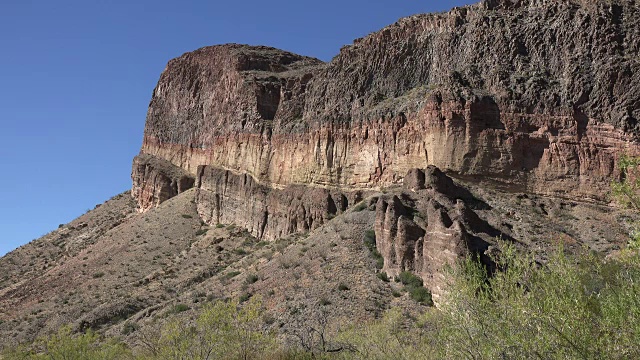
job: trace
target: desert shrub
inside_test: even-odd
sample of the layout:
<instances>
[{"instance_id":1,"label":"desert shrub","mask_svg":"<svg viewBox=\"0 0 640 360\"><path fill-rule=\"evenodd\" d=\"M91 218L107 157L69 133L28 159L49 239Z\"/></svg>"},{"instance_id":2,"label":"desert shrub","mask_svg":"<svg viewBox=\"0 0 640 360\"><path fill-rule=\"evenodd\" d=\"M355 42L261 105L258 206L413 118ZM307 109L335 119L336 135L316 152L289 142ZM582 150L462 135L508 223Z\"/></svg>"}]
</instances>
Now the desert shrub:
<instances>
[{"instance_id":1,"label":"desert shrub","mask_svg":"<svg viewBox=\"0 0 640 360\"><path fill-rule=\"evenodd\" d=\"M484 266L476 259L467 259L451 270L448 291L441 300L441 309L429 308L417 322L404 318L399 309L392 309L381 319L343 331L340 335L347 352L342 358L373 359L393 358L474 359L631 359L640 358L640 305L637 294L640 294L640 253L628 251L613 260L586 253L571 257L559 248L543 266L533 260L533 254L517 252L513 246L503 244L501 254L495 258L499 271L490 276Z\"/></svg>"},{"instance_id":2,"label":"desert shrub","mask_svg":"<svg viewBox=\"0 0 640 360\"><path fill-rule=\"evenodd\" d=\"M415 301L422 304L430 306L434 305L433 304L431 292L427 289L425 287L421 286L422 287L415 287L411 288L408 290L411 298Z\"/></svg>"},{"instance_id":3,"label":"desert shrub","mask_svg":"<svg viewBox=\"0 0 640 360\"><path fill-rule=\"evenodd\" d=\"M237 301L218 301L203 308L195 322L175 319L162 327L159 338L148 344L146 354L153 359L192 359L196 360L213 359L260 359L273 352L275 345L275 338L272 333L262 330L263 324L263 311L260 299L255 296L242 305Z\"/></svg>"},{"instance_id":4,"label":"desert shrub","mask_svg":"<svg viewBox=\"0 0 640 360\"><path fill-rule=\"evenodd\" d=\"M367 208L367 204L363 201L359 203L354 207L354 211L357 212L363 211L363 210Z\"/></svg>"},{"instance_id":5,"label":"desert shrub","mask_svg":"<svg viewBox=\"0 0 640 360\"><path fill-rule=\"evenodd\" d=\"M338 286L338 290L343 291L347 291L351 289L346 285L347 284L342 283L341 282Z\"/></svg>"},{"instance_id":6,"label":"desert shrub","mask_svg":"<svg viewBox=\"0 0 640 360\"><path fill-rule=\"evenodd\" d=\"M398 281L405 285L404 290L407 291L412 299L417 302L426 305L431 306L433 305L432 298L430 291L423 286L423 282L421 278L408 271L403 271L398 276Z\"/></svg>"},{"instance_id":7,"label":"desert shrub","mask_svg":"<svg viewBox=\"0 0 640 360\"><path fill-rule=\"evenodd\" d=\"M36 340L32 346L20 346L4 351L0 357L5 360L45 360L106 360L131 359L132 355L128 348L123 344L113 339L106 340L91 331L81 334L73 334L69 325L59 329L57 333Z\"/></svg>"},{"instance_id":8,"label":"desert shrub","mask_svg":"<svg viewBox=\"0 0 640 360\"><path fill-rule=\"evenodd\" d=\"M233 278L241 273L240 271L231 271L227 273L223 276L223 279L228 280L232 278Z\"/></svg>"},{"instance_id":9,"label":"desert shrub","mask_svg":"<svg viewBox=\"0 0 640 360\"><path fill-rule=\"evenodd\" d=\"M400 281L403 285L414 287L421 287L423 286L423 282L421 278L408 271L405 271L400 273L398 277Z\"/></svg>"},{"instance_id":10,"label":"desert shrub","mask_svg":"<svg viewBox=\"0 0 640 360\"><path fill-rule=\"evenodd\" d=\"M258 281L259 279L258 275L253 274L249 274L251 275L248 275L245 281L248 284L252 284Z\"/></svg>"},{"instance_id":11,"label":"desert shrub","mask_svg":"<svg viewBox=\"0 0 640 360\"><path fill-rule=\"evenodd\" d=\"M321 297L318 303L323 306L327 306L332 304L332 302L326 298L322 297L322 299Z\"/></svg>"},{"instance_id":12,"label":"desert shrub","mask_svg":"<svg viewBox=\"0 0 640 360\"><path fill-rule=\"evenodd\" d=\"M348 359L431 359L430 349L422 346L418 333L415 328L407 329L407 321L399 308L392 308L380 319L372 321L364 325L353 325L340 332L337 340L344 345L345 351L341 354L341 358Z\"/></svg>"},{"instance_id":13,"label":"desert shrub","mask_svg":"<svg viewBox=\"0 0 640 360\"><path fill-rule=\"evenodd\" d=\"M131 334L139 329L139 325L135 323L131 322L126 322L124 325L122 330L121 333L126 336Z\"/></svg>"},{"instance_id":14,"label":"desert shrub","mask_svg":"<svg viewBox=\"0 0 640 360\"><path fill-rule=\"evenodd\" d=\"M376 236L374 230L370 229L365 232L364 239L364 243L371 255L376 261L376 269L382 269L384 265L384 259L377 249L376 246Z\"/></svg>"},{"instance_id":15,"label":"desert shrub","mask_svg":"<svg viewBox=\"0 0 640 360\"><path fill-rule=\"evenodd\" d=\"M237 248L233 250L234 253L241 256L247 255L248 253L245 249L241 248Z\"/></svg>"},{"instance_id":16,"label":"desert shrub","mask_svg":"<svg viewBox=\"0 0 640 360\"><path fill-rule=\"evenodd\" d=\"M173 306L169 312L170 313L175 314L183 312L190 310L190 308L188 305L184 304L178 304L174 306Z\"/></svg>"},{"instance_id":17,"label":"desert shrub","mask_svg":"<svg viewBox=\"0 0 640 360\"><path fill-rule=\"evenodd\" d=\"M385 282L389 282L390 280L386 272L378 272L377 275L377 277L381 280Z\"/></svg>"},{"instance_id":18,"label":"desert shrub","mask_svg":"<svg viewBox=\"0 0 640 360\"><path fill-rule=\"evenodd\" d=\"M443 302L443 310L439 319L440 339L446 345L439 349L441 357L459 358L471 355L477 358L514 358L531 357L552 358L615 359L638 358L640 354L640 305L637 294L640 294L640 258L637 253L607 260L593 254L567 255L561 248L555 251L545 266L538 266L531 253L518 253L512 245L502 245L502 251L495 261L501 271L490 277L478 260L468 259L453 273L451 290Z\"/></svg>"},{"instance_id":19,"label":"desert shrub","mask_svg":"<svg viewBox=\"0 0 640 360\"><path fill-rule=\"evenodd\" d=\"M618 164L621 172L621 180L616 180L611 183L612 190L611 194L616 201L624 206L640 212L640 172L638 167L640 166L640 157L636 157L622 156ZM640 224L631 224L632 229L629 235L628 246L634 250L640 250Z\"/></svg>"}]
</instances>

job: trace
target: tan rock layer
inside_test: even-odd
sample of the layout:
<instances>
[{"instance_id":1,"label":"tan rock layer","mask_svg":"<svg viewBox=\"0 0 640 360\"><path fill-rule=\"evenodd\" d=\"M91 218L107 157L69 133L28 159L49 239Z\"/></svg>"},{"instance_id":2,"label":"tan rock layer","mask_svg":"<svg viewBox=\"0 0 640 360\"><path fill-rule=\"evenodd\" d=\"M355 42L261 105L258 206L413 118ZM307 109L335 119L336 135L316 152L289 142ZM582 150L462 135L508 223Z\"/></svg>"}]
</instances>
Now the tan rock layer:
<instances>
[{"instance_id":1,"label":"tan rock layer","mask_svg":"<svg viewBox=\"0 0 640 360\"><path fill-rule=\"evenodd\" d=\"M381 119L365 123L328 123L301 132L272 134L234 133L213 137L211 145L203 149L163 143L150 136L145 137L142 151L168 160L185 169L192 170L205 163L251 174L263 183L278 187L294 184L311 184L356 189L388 186L400 182L408 169L433 165L461 175L480 175L517 186L520 190L548 194L567 194L581 197L600 198L608 192L611 178L619 173L616 166L619 155L639 153L640 149L633 137L607 124L583 124L573 116L557 116L501 113L498 107L488 99L477 99L468 102L444 101L437 95L433 95L417 113L402 114L392 119Z\"/></svg>"},{"instance_id":2,"label":"tan rock layer","mask_svg":"<svg viewBox=\"0 0 640 360\"><path fill-rule=\"evenodd\" d=\"M170 61L155 88L148 112L142 153L165 159L195 176L198 166L209 165L249 174L265 185L280 189L298 183L354 189L381 187L400 182L409 169L434 165L460 175L481 176L502 181L523 191L603 199L612 177L617 175L616 162L621 153L639 154L640 84L640 11L633 1L487 0L478 5L456 8L447 13L414 15L401 20L346 47L329 63L271 48L232 44L202 48Z\"/></svg>"}]
</instances>

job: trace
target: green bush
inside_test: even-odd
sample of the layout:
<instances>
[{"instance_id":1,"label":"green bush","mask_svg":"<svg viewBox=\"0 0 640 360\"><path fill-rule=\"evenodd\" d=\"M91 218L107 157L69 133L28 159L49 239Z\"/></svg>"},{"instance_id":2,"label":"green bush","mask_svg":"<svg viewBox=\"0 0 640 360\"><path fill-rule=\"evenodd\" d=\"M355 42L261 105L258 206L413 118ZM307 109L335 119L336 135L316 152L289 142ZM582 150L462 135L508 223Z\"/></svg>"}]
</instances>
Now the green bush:
<instances>
[{"instance_id":1,"label":"green bush","mask_svg":"<svg viewBox=\"0 0 640 360\"><path fill-rule=\"evenodd\" d=\"M276 342L274 335L267 331L262 330L264 312L259 297L254 297L242 304L238 301L218 301L203 308L195 321L188 320L174 319L162 327L155 339L146 342L146 347L141 352L142 359L192 359L196 360L213 359L258 359L265 358L274 351Z\"/></svg>"},{"instance_id":2,"label":"green bush","mask_svg":"<svg viewBox=\"0 0 640 360\"><path fill-rule=\"evenodd\" d=\"M422 287L413 287L408 290L411 298L415 301L422 304L429 306L433 306L432 296L430 291L424 287L420 286Z\"/></svg>"},{"instance_id":3,"label":"green bush","mask_svg":"<svg viewBox=\"0 0 640 360\"><path fill-rule=\"evenodd\" d=\"M367 208L367 204L363 201L362 201L354 207L354 211L357 212L363 211L363 210Z\"/></svg>"},{"instance_id":4,"label":"green bush","mask_svg":"<svg viewBox=\"0 0 640 360\"><path fill-rule=\"evenodd\" d=\"M376 261L376 268L381 270L384 266L384 259L377 249L376 246L376 238L374 230L370 229L365 232L364 239L364 243L371 255Z\"/></svg>"},{"instance_id":5,"label":"green bush","mask_svg":"<svg viewBox=\"0 0 640 360\"><path fill-rule=\"evenodd\" d=\"M249 275L248 275L245 281L248 284L252 284L258 281L259 279L259 277L257 275L253 274Z\"/></svg>"},{"instance_id":6,"label":"green bush","mask_svg":"<svg viewBox=\"0 0 640 360\"><path fill-rule=\"evenodd\" d=\"M640 301L640 253L627 251L617 258L607 259L591 254L568 256L560 248L543 267L535 262L532 254L516 252L512 245L502 244L500 256L494 259L501 270L490 276L485 267L478 260L470 259L464 261L450 273L447 293L441 299L441 309L429 308L417 322L405 318L400 309L394 308L381 319L342 331L339 338L348 350L344 358L367 359L420 359L424 358L443 359L640 359ZM417 300L429 298L426 291L414 286L408 293ZM418 284L409 276L404 274L403 278L407 284Z\"/></svg>"},{"instance_id":7,"label":"green bush","mask_svg":"<svg viewBox=\"0 0 640 360\"><path fill-rule=\"evenodd\" d=\"M444 357L461 357L471 352L481 358L516 358L529 357L599 359L627 359L640 357L640 302L640 257L637 253L624 253L619 258L606 260L598 255L586 253L575 256L568 256L561 247L553 254L546 265L541 267L535 262L532 254L517 252L513 245L503 244L501 253L494 260L501 271L491 276L477 260L469 259L453 272L451 290L443 304L443 310L437 322L441 328L441 341L451 347L440 349ZM469 330L475 335L469 339Z\"/></svg>"},{"instance_id":8,"label":"green bush","mask_svg":"<svg viewBox=\"0 0 640 360\"><path fill-rule=\"evenodd\" d=\"M58 332L47 337L40 338L28 347L24 345L5 350L0 356L4 360L105 360L110 360L131 359L132 355L129 349L124 344L112 339L103 339L98 335L90 331L83 334L73 334L69 326L61 327Z\"/></svg>"},{"instance_id":9,"label":"green bush","mask_svg":"<svg viewBox=\"0 0 640 360\"><path fill-rule=\"evenodd\" d=\"M237 248L233 250L234 253L241 256L247 255L248 253L245 249L241 248Z\"/></svg>"},{"instance_id":10,"label":"green bush","mask_svg":"<svg viewBox=\"0 0 640 360\"><path fill-rule=\"evenodd\" d=\"M377 275L377 277L381 280L385 282L389 282L390 280L386 272L378 272Z\"/></svg>"},{"instance_id":11,"label":"green bush","mask_svg":"<svg viewBox=\"0 0 640 360\"><path fill-rule=\"evenodd\" d=\"M175 314L183 312L190 310L190 308L188 305L184 304L178 304L171 308L170 313Z\"/></svg>"},{"instance_id":12,"label":"green bush","mask_svg":"<svg viewBox=\"0 0 640 360\"><path fill-rule=\"evenodd\" d=\"M636 157L622 156L618 164L621 172L622 181L613 181L611 185L612 189L612 195L615 200L622 205L640 212L640 157ZM628 247L634 250L640 250L640 225L636 223L631 224L632 229L629 235Z\"/></svg>"},{"instance_id":13,"label":"green bush","mask_svg":"<svg viewBox=\"0 0 640 360\"><path fill-rule=\"evenodd\" d=\"M241 273L240 271L231 271L227 273L223 276L223 279L228 280L232 278L233 278Z\"/></svg>"},{"instance_id":14,"label":"green bush","mask_svg":"<svg viewBox=\"0 0 640 360\"><path fill-rule=\"evenodd\" d=\"M138 330L139 329L139 325L135 323L130 322L126 322L124 325L122 330L121 333L126 336L131 334Z\"/></svg>"},{"instance_id":15,"label":"green bush","mask_svg":"<svg viewBox=\"0 0 640 360\"><path fill-rule=\"evenodd\" d=\"M421 287L423 286L423 282L421 278L408 271L405 271L400 273L398 277L400 281L403 285L406 285L412 287Z\"/></svg>"},{"instance_id":16,"label":"green bush","mask_svg":"<svg viewBox=\"0 0 640 360\"><path fill-rule=\"evenodd\" d=\"M430 291L423 286L423 282L421 278L408 271L403 271L405 272L401 272L397 278L398 281L405 285L404 290L408 292L411 298L415 301L424 305L433 306L432 297Z\"/></svg>"}]
</instances>

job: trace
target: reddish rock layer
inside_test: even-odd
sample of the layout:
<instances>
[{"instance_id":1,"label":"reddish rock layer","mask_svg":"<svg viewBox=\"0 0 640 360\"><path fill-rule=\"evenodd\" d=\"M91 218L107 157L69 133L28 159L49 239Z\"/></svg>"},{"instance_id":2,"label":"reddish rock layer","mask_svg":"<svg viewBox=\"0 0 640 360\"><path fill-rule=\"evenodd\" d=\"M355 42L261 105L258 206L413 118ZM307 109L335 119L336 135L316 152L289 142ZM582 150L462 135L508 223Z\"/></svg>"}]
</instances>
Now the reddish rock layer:
<instances>
[{"instance_id":1,"label":"reddish rock layer","mask_svg":"<svg viewBox=\"0 0 640 360\"><path fill-rule=\"evenodd\" d=\"M640 116L640 62L636 61L640 46L640 13L632 1L607 2L531 1L487 1L479 5L455 9L447 13L412 16L345 47L329 64L270 48L227 45L204 48L171 61L160 78L149 108L142 152L163 158L195 175L198 165L209 165L249 174L266 186L281 188L295 183L355 189L381 187L400 182L409 169L435 165L452 173L493 178L524 191L601 199L608 190L611 177L617 175L616 162L621 153L638 153L637 120Z\"/></svg>"}]
</instances>

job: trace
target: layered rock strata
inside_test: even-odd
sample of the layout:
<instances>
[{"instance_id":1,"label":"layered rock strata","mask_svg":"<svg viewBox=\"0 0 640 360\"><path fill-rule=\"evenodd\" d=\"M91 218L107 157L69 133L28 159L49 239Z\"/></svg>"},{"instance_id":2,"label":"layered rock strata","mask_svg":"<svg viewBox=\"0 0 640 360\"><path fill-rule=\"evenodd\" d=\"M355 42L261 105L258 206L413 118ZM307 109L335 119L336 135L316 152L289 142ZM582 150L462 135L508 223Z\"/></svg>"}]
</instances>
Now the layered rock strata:
<instances>
[{"instance_id":1,"label":"layered rock strata","mask_svg":"<svg viewBox=\"0 0 640 360\"><path fill-rule=\"evenodd\" d=\"M393 277L406 270L418 274L433 294L436 301L441 297L445 287L445 267L455 265L456 261L470 253L475 253L486 260L485 252L489 247L490 241L496 236L504 235L477 216L472 208L487 206L475 198L465 189L455 184L452 179L433 166L426 170L412 169L407 176L401 195L380 196L376 205L376 217L375 224L376 246L384 259L383 271Z\"/></svg>"},{"instance_id":2,"label":"layered rock strata","mask_svg":"<svg viewBox=\"0 0 640 360\"><path fill-rule=\"evenodd\" d=\"M144 211L159 205L161 203L193 187L195 180L193 176L185 170L176 166L164 159L145 154L141 154L134 158L132 170L132 177L133 181L132 196L137 200L140 211Z\"/></svg>"},{"instance_id":3,"label":"layered rock strata","mask_svg":"<svg viewBox=\"0 0 640 360\"><path fill-rule=\"evenodd\" d=\"M621 153L638 153L637 131L640 114L640 61L640 13L633 1L490 1L472 6L453 9L449 13L417 15L405 18L346 47L329 63L270 48L227 45L203 48L170 61L159 81L150 104L142 153L165 159L194 175L199 165L209 165L249 174L266 186L281 187L296 184L362 189L398 183L409 169L433 164L450 172L492 178L528 192L601 199L608 190L611 177L617 175L616 162Z\"/></svg>"},{"instance_id":4,"label":"layered rock strata","mask_svg":"<svg viewBox=\"0 0 640 360\"><path fill-rule=\"evenodd\" d=\"M605 200L612 178L620 175L616 163L621 154L640 154L638 138L640 111L640 11L633 1L488 0L476 5L454 9L446 13L417 15L405 18L344 48L330 63L267 47L254 47L234 44L206 47L170 60L156 87L149 107L141 156L134 161L133 193L143 211L195 184L198 188L198 212L209 222L234 222L247 227L254 235L268 239L314 228L336 212L343 198L352 204L359 191L401 183L410 169L436 166L455 176L496 181L515 191L585 199ZM423 209L434 220L443 210L442 223L434 222L420 230L406 220L396 201L384 200L380 205L398 216L398 230L414 241L428 231L454 234L465 244L464 228L458 228L451 212L454 205L438 200ZM414 189L420 189L420 179L408 179ZM395 254L400 268L406 265L400 253ZM459 254L457 245L449 250Z\"/></svg>"},{"instance_id":5,"label":"layered rock strata","mask_svg":"<svg viewBox=\"0 0 640 360\"><path fill-rule=\"evenodd\" d=\"M346 210L349 206L362 200L362 192L356 191L343 193L339 191L320 188L309 188L297 185L288 186L282 189L275 189L261 184L248 174L236 174L231 171L209 166L200 166L197 173L197 191L196 200L198 212L204 221L212 224L221 223L227 224L232 223L245 228L259 239L272 240L297 232L307 232L319 227L327 221Z\"/></svg>"}]
</instances>

